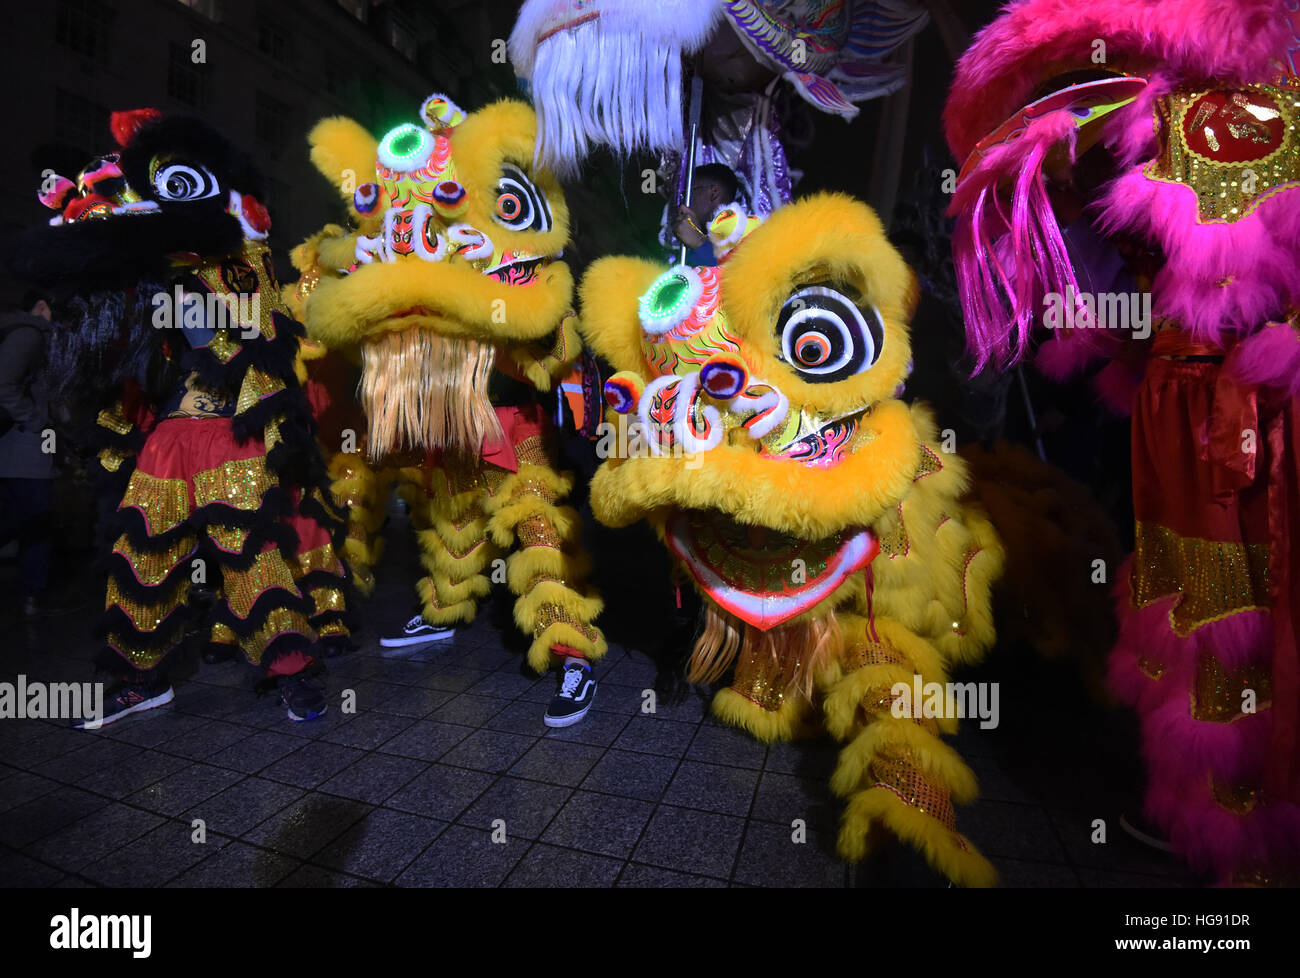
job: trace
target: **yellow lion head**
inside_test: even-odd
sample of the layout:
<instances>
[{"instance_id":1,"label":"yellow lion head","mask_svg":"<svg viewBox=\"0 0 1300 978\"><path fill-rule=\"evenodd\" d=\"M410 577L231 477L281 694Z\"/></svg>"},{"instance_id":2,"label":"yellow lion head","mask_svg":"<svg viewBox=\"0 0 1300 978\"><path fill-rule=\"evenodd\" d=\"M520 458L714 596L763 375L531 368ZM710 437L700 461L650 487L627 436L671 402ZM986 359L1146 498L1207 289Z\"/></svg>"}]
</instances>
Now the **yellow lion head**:
<instances>
[{"instance_id":1,"label":"yellow lion head","mask_svg":"<svg viewBox=\"0 0 1300 978\"><path fill-rule=\"evenodd\" d=\"M708 595L728 611L759 629L773 627L826 601L881 549L870 527L910 489L923 455L921 443L926 436L898 395L912 365L907 322L915 304L915 279L870 209L846 196L820 195L783 208L763 222L730 222L746 231L717 267L668 269L637 259L609 258L594 264L581 284L582 327L591 345L619 370L606 385L607 403L635 422L626 451L613 445L591 486L597 518L617 527L648 518ZM801 561L806 573L791 575L793 562Z\"/></svg>"},{"instance_id":2,"label":"yellow lion head","mask_svg":"<svg viewBox=\"0 0 1300 978\"><path fill-rule=\"evenodd\" d=\"M315 125L309 137L313 163L344 197L357 229L329 226L299 247L293 257L303 276L293 298L311 336L332 348L360 348L363 362L362 398L370 420L370 449L373 457L398 448L474 448L495 425L484 389L500 346L541 339L554 331L572 305L573 280L567 265L558 260L569 239L569 214L556 177L533 166L536 120L530 107L517 101L501 101L469 115L439 94L422 104L419 122L398 125L376 140L350 118L328 118Z\"/></svg>"}]
</instances>

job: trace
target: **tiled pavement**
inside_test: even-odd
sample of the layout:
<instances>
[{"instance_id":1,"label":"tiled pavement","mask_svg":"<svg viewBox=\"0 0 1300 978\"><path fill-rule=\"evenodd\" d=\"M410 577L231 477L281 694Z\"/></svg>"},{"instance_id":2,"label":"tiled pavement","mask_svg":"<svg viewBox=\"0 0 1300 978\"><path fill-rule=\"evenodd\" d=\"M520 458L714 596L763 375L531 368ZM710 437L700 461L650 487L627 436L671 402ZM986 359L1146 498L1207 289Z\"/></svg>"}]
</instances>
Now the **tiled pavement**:
<instances>
[{"instance_id":1,"label":"tiled pavement","mask_svg":"<svg viewBox=\"0 0 1300 978\"><path fill-rule=\"evenodd\" d=\"M402 521L395 521L361 649L330 662L331 711L317 722L292 724L271 697L254 698L241 665L183 664L173 704L90 735L39 719L0 721L0 884L8 886L930 886L945 885L908 851L891 846L856 868L834 856L834 833L841 806L828 789L836 748L830 741L765 746L708 718L705 694L672 681L676 664L660 665L641 649L635 616L616 613L606 624L612 649L596 671L601 686L590 715L576 727L549 731L540 721L556 680L527 674L503 593L450 642L396 655L377 648L377 628L406 616L414 557ZM1117 814L1130 805L1139 779L1128 718L1091 705L1071 671L1000 652L975 677L1002 683L1002 726L991 732L968 725L955 743L979 776L983 797L959 811L959 826L998 867L1004 886L1195 886L1179 866L1130 842L1118 829ZM0 680L88 681L86 633L96 597L89 586L62 595L82 608L24 629L11 623L0 663ZM1108 826L1107 844L1091 842L1098 817ZM806 843L792 841L795 819L806 824ZM339 708L344 690L354 693L355 713ZM657 688L655 711L642 712L648 690ZM194 820L202 820L207 838L195 842Z\"/></svg>"}]
</instances>

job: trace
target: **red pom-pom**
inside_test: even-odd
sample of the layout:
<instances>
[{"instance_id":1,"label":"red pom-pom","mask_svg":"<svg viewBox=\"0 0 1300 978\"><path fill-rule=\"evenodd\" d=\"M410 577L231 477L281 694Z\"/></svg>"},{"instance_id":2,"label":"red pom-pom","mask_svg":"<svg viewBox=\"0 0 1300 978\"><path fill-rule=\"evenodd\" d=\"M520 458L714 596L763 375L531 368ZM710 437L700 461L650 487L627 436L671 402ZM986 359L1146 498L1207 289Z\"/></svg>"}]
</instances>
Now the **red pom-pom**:
<instances>
[{"instance_id":1,"label":"red pom-pom","mask_svg":"<svg viewBox=\"0 0 1300 978\"><path fill-rule=\"evenodd\" d=\"M162 114L158 110L150 108L143 108L134 110L112 113L110 121L110 126L113 137L120 147L126 147L139 129Z\"/></svg>"},{"instance_id":2,"label":"red pom-pom","mask_svg":"<svg viewBox=\"0 0 1300 978\"><path fill-rule=\"evenodd\" d=\"M269 233L271 222L269 214L263 205L250 195L243 195L241 201L241 209L244 220L253 230L261 234Z\"/></svg>"}]
</instances>

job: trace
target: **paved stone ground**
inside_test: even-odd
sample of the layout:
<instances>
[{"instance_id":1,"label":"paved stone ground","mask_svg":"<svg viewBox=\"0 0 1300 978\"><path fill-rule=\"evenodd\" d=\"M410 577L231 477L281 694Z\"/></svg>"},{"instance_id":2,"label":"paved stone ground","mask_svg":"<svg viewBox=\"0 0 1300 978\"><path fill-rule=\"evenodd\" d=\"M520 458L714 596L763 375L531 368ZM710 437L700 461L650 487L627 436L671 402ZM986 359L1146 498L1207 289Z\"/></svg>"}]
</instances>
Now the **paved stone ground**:
<instances>
[{"instance_id":1,"label":"paved stone ground","mask_svg":"<svg viewBox=\"0 0 1300 978\"><path fill-rule=\"evenodd\" d=\"M837 748L829 740L767 747L708 718L705 694L678 681L683 638L656 632L660 605L642 600L641 582L602 572L612 650L596 671L601 687L587 720L566 730L547 730L541 720L556 680L527 673L506 594L498 594L453 641L394 656L376 644L381 627L409 617L416 556L403 519L390 523L390 546L359 650L330 662L331 711L311 724L290 723L272 697L254 698L241 665L206 666L193 657L179 666L174 704L91 735L41 720L0 720L0 883L7 886L945 886L910 851L891 846L856 868L834 856L834 833L841 806L828 789ZM1000 650L973 677L1001 683L1002 726L983 732L969 722L955 743L979 776L983 796L959 811L959 826L998 867L1004 885L1049 887L1198 885L1180 866L1131 842L1118 828L1118 814L1132 807L1140 781L1131 719L1092 704L1073 670ZM0 680L89 681L87 633L99 599L89 574L67 558L57 599L74 608L24 627L9 608ZM638 566L652 579L662 571L661 555L645 535L603 533L596 542L599 568ZM342 689L355 691L356 714L338 709ZM658 689L655 714L641 712L645 689ZM1107 844L1089 841L1098 817L1107 825ZM807 824L807 843L791 842L795 818ZM206 843L191 841L193 819L206 822ZM13 566L0 571L0 587L12 596ZM491 841L496 820L504 821L507 842Z\"/></svg>"}]
</instances>

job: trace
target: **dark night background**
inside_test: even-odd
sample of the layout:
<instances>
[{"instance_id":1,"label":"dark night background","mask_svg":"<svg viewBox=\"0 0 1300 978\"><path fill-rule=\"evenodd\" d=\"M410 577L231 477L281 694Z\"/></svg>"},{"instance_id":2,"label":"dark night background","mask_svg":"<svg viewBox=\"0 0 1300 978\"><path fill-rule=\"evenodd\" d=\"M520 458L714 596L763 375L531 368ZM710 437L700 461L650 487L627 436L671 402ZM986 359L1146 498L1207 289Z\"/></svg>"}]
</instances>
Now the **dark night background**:
<instances>
[{"instance_id":1,"label":"dark night background","mask_svg":"<svg viewBox=\"0 0 1300 978\"><path fill-rule=\"evenodd\" d=\"M721 885L936 885L935 877L908 854L891 849L860 868L847 868L833 856L833 825L841 806L827 788L834 744L764 746L705 717L704 698L677 679L693 625L690 605L677 611L664 550L640 528L614 533L587 522L611 647L592 716L568 732L537 736L538 716L555 683L522 674L508 600L499 594L454 641L397 662L377 654L376 631L406 617L417 566L409 527L396 509L379 593L365 608L364 648L330 667L335 680L361 689L376 708L352 719L333 714L291 732L277 709L234 699L235 665L187 667L168 715L121 725L99 739L37 723L0 730L0 875L12 885L435 885L514 882ZM0 57L8 82L6 151L0 155L0 234L48 220L35 195L45 168L74 177L88 156L109 146L108 113L142 106L200 114L255 157L268 178L273 247L285 273L288 250L325 223L344 218L337 197L308 161L306 133L324 115L349 114L374 133L412 117L427 94L442 90L468 110L519 91L510 64L496 61L518 5L500 0L4 0ZM1136 798L1141 776L1131 720L1097 705L1072 669L999 649L973 678L1002 682L1011 719L987 734L968 725L955 743L979 776L984 797L958 817L1011 886L1165 885L1186 880L1181 869L1125 842L1097 848L1086 841L1093 816L1113 817ZM934 22L902 52L912 65L912 84L891 98L865 105L854 122L812 114L791 124L808 135L790 160L806 174L797 191L844 190L876 205L926 288L911 334L917 371L908 387L965 441L1002 432L1024 443L1029 435L1019 395L1004 381L967 377L951 281L940 179L950 161L938 122L955 55L996 11L996 3L934 0ZM3 672L88 679L88 624L103 596L90 569L93 522L83 481L59 479L61 597L70 613L13 631ZM576 239L567 256L576 271L606 253L654 254L662 201L641 191L641 170L657 161L597 156L568 193ZM1051 460L1077 475L1105 500L1126 498L1126 424L1106 422L1087 394L1030 378ZM531 835L520 857L483 843L486 815L508 811ZM212 812L220 844L211 855L173 838L194 811ZM791 803L809 811L815 844L786 857ZM595 466L589 444L570 439L565 462L587 475ZM657 717L637 716L640 689L653 684L665 694ZM0 566L8 619L14 618L11 563ZM4 279L5 305L16 303L21 284ZM588 823L610 827L600 841L581 831ZM190 60L195 40L206 44L206 64Z\"/></svg>"}]
</instances>

